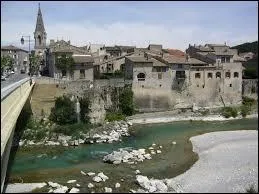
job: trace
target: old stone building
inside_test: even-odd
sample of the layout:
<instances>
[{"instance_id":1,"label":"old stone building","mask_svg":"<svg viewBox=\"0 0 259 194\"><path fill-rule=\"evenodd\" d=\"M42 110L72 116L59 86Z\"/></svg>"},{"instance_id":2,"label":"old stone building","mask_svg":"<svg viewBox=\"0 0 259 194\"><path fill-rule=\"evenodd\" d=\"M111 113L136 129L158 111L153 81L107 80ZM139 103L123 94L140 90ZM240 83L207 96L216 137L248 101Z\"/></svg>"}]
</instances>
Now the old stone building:
<instances>
[{"instance_id":1,"label":"old stone building","mask_svg":"<svg viewBox=\"0 0 259 194\"><path fill-rule=\"evenodd\" d=\"M202 107L222 106L228 104L236 104L241 103L242 91L242 64L239 62L234 62L233 56L235 55L235 51L231 50L227 45L221 45L210 44L203 46L189 46L184 56L179 55L175 56L163 51L161 45L154 48L149 46L144 52L127 57L125 61L125 78L133 80L132 86L136 103L140 110L145 111L155 111L172 109L177 108L187 108L196 105Z\"/></svg>"},{"instance_id":2,"label":"old stone building","mask_svg":"<svg viewBox=\"0 0 259 194\"><path fill-rule=\"evenodd\" d=\"M29 52L20 48L16 47L12 45L8 45L10 46L2 46L1 49L1 57L4 56L9 56L14 59L13 70L16 72L20 72L21 69L23 69L27 72L29 69Z\"/></svg>"},{"instance_id":3,"label":"old stone building","mask_svg":"<svg viewBox=\"0 0 259 194\"><path fill-rule=\"evenodd\" d=\"M73 80L83 79L88 80L93 80L93 66L94 60L93 58L86 48L85 49L71 45L69 40L68 42L67 42L63 40L58 41L50 40L50 44L49 47L50 51L49 56L49 72L51 77L58 78L63 78ZM72 56L75 62L73 69L73 72L66 71L62 71L55 66L57 58L61 56L61 55Z\"/></svg>"}]
</instances>

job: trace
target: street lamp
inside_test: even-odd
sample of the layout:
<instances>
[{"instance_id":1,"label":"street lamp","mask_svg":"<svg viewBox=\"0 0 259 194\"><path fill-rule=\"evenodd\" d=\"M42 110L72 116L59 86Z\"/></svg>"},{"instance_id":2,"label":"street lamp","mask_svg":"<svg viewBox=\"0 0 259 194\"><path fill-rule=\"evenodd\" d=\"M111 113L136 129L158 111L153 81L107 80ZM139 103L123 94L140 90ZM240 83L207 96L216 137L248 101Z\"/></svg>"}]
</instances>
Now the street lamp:
<instances>
[{"instance_id":1,"label":"street lamp","mask_svg":"<svg viewBox=\"0 0 259 194\"><path fill-rule=\"evenodd\" d=\"M21 40L21 44L23 45L25 41L29 43L29 74L31 82L32 82L31 77L31 67L30 54L31 54L30 51L30 43L32 40L31 41L30 36L22 36ZM29 38L25 40L24 37Z\"/></svg>"}]
</instances>

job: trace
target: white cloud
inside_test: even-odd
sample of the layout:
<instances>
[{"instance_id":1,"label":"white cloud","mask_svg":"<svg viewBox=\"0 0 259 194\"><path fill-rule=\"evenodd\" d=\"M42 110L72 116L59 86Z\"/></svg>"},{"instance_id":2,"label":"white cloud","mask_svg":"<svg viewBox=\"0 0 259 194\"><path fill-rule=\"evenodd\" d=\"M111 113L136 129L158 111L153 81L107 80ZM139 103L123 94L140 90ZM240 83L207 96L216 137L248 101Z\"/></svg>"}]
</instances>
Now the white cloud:
<instances>
[{"instance_id":1,"label":"white cloud","mask_svg":"<svg viewBox=\"0 0 259 194\"><path fill-rule=\"evenodd\" d=\"M190 25L183 25L185 24L171 26L167 25L160 25L140 23L125 23L119 22L103 25L94 24L88 21L78 23L59 23L55 25L49 25L45 24L45 28L47 32L48 44L50 39L57 39L71 40L72 45L82 46L90 43L103 43L106 45L112 45L116 44L121 45L134 45L138 47L147 47L149 43L158 44L162 44L164 48L176 48L184 51L188 46L188 44L223 43L226 41L228 45L232 46L249 41L255 41L258 37L256 32L253 34L240 35L235 32L225 31L221 29L216 30L214 29L205 29L200 26ZM22 35L32 35L36 26L28 23L14 23L2 21L1 24L1 34L2 40L7 41L21 47L19 42Z\"/></svg>"}]
</instances>

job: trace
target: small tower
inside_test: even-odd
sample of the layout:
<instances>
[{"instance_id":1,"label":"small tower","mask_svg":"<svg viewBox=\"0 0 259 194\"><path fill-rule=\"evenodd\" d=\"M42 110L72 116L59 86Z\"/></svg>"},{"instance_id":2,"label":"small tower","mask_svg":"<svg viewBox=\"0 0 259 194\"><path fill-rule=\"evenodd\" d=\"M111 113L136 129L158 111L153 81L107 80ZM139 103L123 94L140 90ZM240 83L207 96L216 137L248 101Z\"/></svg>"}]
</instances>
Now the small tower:
<instances>
[{"instance_id":1,"label":"small tower","mask_svg":"<svg viewBox=\"0 0 259 194\"><path fill-rule=\"evenodd\" d=\"M34 48L35 50L35 54L38 55L42 55L46 46L47 33L46 32L44 26L42 15L40 7L40 2L39 5L37 19L36 26L34 34L35 44Z\"/></svg>"}]
</instances>

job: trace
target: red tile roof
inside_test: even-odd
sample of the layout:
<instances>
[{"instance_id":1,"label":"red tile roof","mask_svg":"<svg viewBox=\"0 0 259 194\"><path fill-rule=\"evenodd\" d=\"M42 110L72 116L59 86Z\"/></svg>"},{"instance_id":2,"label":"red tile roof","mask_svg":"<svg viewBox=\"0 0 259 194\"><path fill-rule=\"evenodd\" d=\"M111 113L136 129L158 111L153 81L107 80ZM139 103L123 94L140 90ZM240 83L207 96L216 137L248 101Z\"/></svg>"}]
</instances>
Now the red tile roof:
<instances>
[{"instance_id":1,"label":"red tile roof","mask_svg":"<svg viewBox=\"0 0 259 194\"><path fill-rule=\"evenodd\" d=\"M171 55L178 57L185 57L185 53L183 51L176 49L166 49L167 52Z\"/></svg>"}]
</instances>

